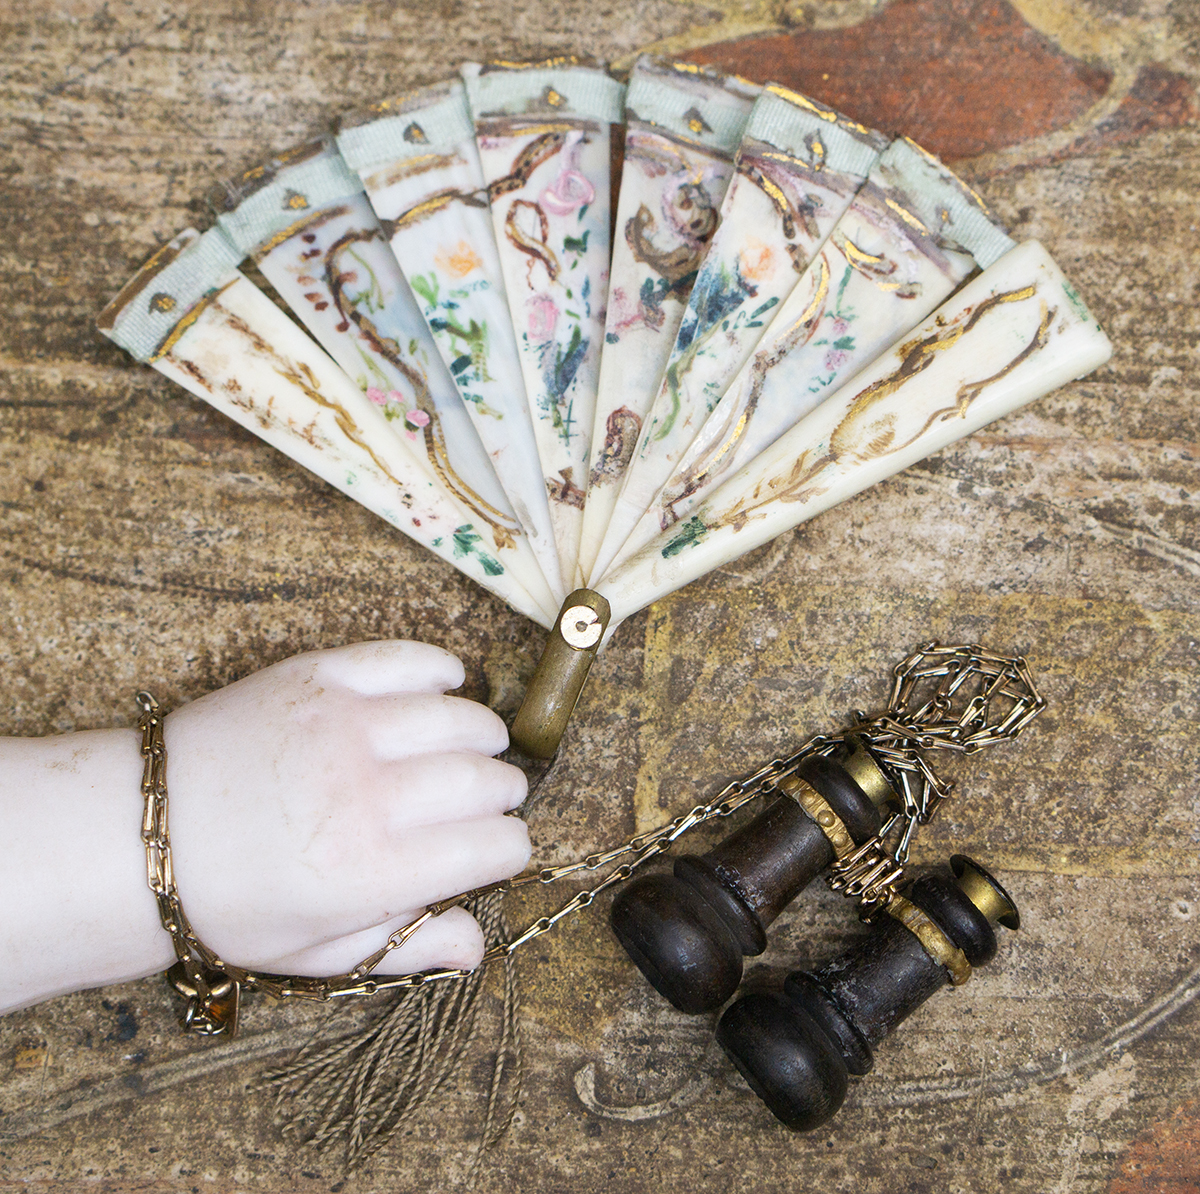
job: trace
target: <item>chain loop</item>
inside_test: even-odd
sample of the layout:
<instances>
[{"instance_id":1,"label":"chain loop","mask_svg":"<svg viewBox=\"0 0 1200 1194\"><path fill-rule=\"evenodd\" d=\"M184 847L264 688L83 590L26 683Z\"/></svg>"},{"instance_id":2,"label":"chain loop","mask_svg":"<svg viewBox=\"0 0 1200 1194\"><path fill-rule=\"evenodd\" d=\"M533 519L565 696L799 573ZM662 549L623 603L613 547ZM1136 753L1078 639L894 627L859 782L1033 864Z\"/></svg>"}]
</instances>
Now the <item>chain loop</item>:
<instances>
[{"instance_id":1,"label":"chain loop","mask_svg":"<svg viewBox=\"0 0 1200 1194\"><path fill-rule=\"evenodd\" d=\"M971 755L984 748L1015 739L1048 703L1037 689L1024 657L999 657L977 645L944 646L933 640L895 665L888 709L874 718L856 710L856 724L847 732L863 738L898 783L904 811L890 818L877 836L831 866L827 879L829 887L859 901L860 915L866 920L895 901L913 837L920 826L928 823L955 788L935 772L923 753L942 750Z\"/></svg>"}]
</instances>

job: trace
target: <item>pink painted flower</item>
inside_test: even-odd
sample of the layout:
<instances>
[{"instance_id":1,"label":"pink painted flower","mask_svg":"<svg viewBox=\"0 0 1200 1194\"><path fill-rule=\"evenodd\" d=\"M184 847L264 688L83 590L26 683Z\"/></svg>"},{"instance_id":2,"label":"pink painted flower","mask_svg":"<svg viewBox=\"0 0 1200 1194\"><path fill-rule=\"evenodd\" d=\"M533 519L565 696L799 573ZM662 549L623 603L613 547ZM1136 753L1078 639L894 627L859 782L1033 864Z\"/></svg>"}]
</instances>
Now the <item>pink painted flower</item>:
<instances>
[{"instance_id":1,"label":"pink painted flower","mask_svg":"<svg viewBox=\"0 0 1200 1194\"><path fill-rule=\"evenodd\" d=\"M550 296L540 293L527 300L529 311L529 334L532 339L539 342L551 339L554 333L559 313L557 306Z\"/></svg>"},{"instance_id":2,"label":"pink painted flower","mask_svg":"<svg viewBox=\"0 0 1200 1194\"><path fill-rule=\"evenodd\" d=\"M553 184L542 192L541 201L546 211L555 216L566 216L595 199L595 189L588 179L578 170L567 170L560 173Z\"/></svg>"},{"instance_id":3,"label":"pink painted flower","mask_svg":"<svg viewBox=\"0 0 1200 1194\"><path fill-rule=\"evenodd\" d=\"M566 216L584 205L592 202L595 197L595 189L587 177L578 170L578 161L583 134L577 130L569 133L561 156L559 173L553 183L542 191L541 203L545 210L555 216Z\"/></svg>"},{"instance_id":4,"label":"pink painted flower","mask_svg":"<svg viewBox=\"0 0 1200 1194\"><path fill-rule=\"evenodd\" d=\"M388 396L381 390L376 387L369 387L366 391L367 396L371 402L379 406L385 406L388 400Z\"/></svg>"},{"instance_id":5,"label":"pink painted flower","mask_svg":"<svg viewBox=\"0 0 1200 1194\"><path fill-rule=\"evenodd\" d=\"M428 426L431 420L427 413L419 409L414 409L405 413L405 428L407 437L411 440L416 440L418 431Z\"/></svg>"}]
</instances>

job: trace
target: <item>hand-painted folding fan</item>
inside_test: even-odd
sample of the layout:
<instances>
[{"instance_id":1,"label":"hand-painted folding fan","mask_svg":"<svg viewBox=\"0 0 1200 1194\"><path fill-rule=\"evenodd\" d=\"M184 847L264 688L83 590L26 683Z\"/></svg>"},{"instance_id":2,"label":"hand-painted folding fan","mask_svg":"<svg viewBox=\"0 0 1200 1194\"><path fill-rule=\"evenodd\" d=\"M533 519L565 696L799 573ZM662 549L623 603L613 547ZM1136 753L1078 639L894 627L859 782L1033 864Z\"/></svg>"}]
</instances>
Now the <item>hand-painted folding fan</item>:
<instances>
[{"instance_id":1,"label":"hand-painted folding fan","mask_svg":"<svg viewBox=\"0 0 1200 1194\"><path fill-rule=\"evenodd\" d=\"M512 732L515 743L539 758L554 754L595 653L620 622L649 603L1026 403L1102 365L1112 348L1078 294L1037 242L1014 245L970 188L908 139L890 139L788 89L641 58L625 88L598 65L574 59L464 66L462 79L415 91L343 122L338 135L280 156L223 189L213 230L183 233L150 260L100 317L106 334L369 508L552 632ZM249 256L312 339L236 267Z\"/></svg>"}]
</instances>

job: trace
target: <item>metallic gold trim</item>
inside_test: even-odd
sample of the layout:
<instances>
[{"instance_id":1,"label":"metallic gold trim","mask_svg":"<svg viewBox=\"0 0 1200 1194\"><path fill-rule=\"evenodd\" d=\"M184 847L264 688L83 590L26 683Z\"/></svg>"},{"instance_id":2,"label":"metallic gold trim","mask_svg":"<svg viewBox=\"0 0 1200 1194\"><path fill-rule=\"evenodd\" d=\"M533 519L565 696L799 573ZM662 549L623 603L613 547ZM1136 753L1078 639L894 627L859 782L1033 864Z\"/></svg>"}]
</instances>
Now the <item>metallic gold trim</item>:
<instances>
[{"instance_id":1,"label":"metallic gold trim","mask_svg":"<svg viewBox=\"0 0 1200 1194\"><path fill-rule=\"evenodd\" d=\"M949 972L952 985L959 986L967 982L971 975L972 968L962 950L955 946L946 934L925 912L902 896L896 894L886 908L887 913L915 935L928 955Z\"/></svg>"},{"instance_id":2,"label":"metallic gold trim","mask_svg":"<svg viewBox=\"0 0 1200 1194\"><path fill-rule=\"evenodd\" d=\"M764 174L759 173L755 181L759 188L765 193L779 213L786 219L791 215L791 207L787 197L781 188L772 180Z\"/></svg>"},{"instance_id":3,"label":"metallic gold trim","mask_svg":"<svg viewBox=\"0 0 1200 1194\"><path fill-rule=\"evenodd\" d=\"M810 98L778 84L770 83L764 88L765 92L773 94L811 113L820 119L851 131L872 135L872 130L837 111L819 103Z\"/></svg>"},{"instance_id":4,"label":"metallic gold trim","mask_svg":"<svg viewBox=\"0 0 1200 1194\"><path fill-rule=\"evenodd\" d=\"M329 146L326 140L318 138L300 144L280 152L266 162L251 168L218 188L223 198L221 205L223 211L230 211L273 180L282 171L317 156Z\"/></svg>"},{"instance_id":5,"label":"metallic gold trim","mask_svg":"<svg viewBox=\"0 0 1200 1194\"><path fill-rule=\"evenodd\" d=\"M890 197L885 197L885 205L895 213L907 224L919 233L926 235L931 235L924 222L907 208Z\"/></svg>"},{"instance_id":6,"label":"metallic gold trim","mask_svg":"<svg viewBox=\"0 0 1200 1194\"><path fill-rule=\"evenodd\" d=\"M598 59L584 55L561 55L540 60L523 62L519 61L497 59L486 62L481 69L481 74L498 70L517 71L564 68L583 66L596 69L604 69Z\"/></svg>"},{"instance_id":7,"label":"metallic gold trim","mask_svg":"<svg viewBox=\"0 0 1200 1194\"><path fill-rule=\"evenodd\" d=\"M990 219L995 219L985 199L958 176L954 174L934 155L907 136L900 137L907 146L930 164L947 175L950 180Z\"/></svg>"},{"instance_id":8,"label":"metallic gold trim","mask_svg":"<svg viewBox=\"0 0 1200 1194\"><path fill-rule=\"evenodd\" d=\"M735 150L726 150L700 140L689 137L652 119L627 112L626 129L645 134L649 133L689 149L699 150L721 161L728 162L733 160Z\"/></svg>"},{"instance_id":9,"label":"metallic gold trim","mask_svg":"<svg viewBox=\"0 0 1200 1194\"><path fill-rule=\"evenodd\" d=\"M846 825L816 789L797 775L789 775L780 780L775 786L785 795L796 801L809 817L817 824L829 841L838 860L842 859L855 849L855 844Z\"/></svg>"},{"instance_id":10,"label":"metallic gold trim","mask_svg":"<svg viewBox=\"0 0 1200 1194\"><path fill-rule=\"evenodd\" d=\"M830 239L836 249L840 250L850 267L859 273L875 286L885 292L893 292L905 288L910 290L915 285L919 290L919 284L903 280L890 279L886 276L887 267L894 270L896 264L891 262L883 255L872 255L862 250L848 237L834 229Z\"/></svg>"},{"instance_id":11,"label":"metallic gold trim","mask_svg":"<svg viewBox=\"0 0 1200 1194\"><path fill-rule=\"evenodd\" d=\"M389 240L400 230L438 212L463 198L462 192L451 189L435 194L401 213L393 220L386 222L386 228Z\"/></svg>"},{"instance_id":12,"label":"metallic gold trim","mask_svg":"<svg viewBox=\"0 0 1200 1194\"><path fill-rule=\"evenodd\" d=\"M154 252L138 271L99 314L96 325L99 330L106 331L113 328L119 314L146 288L150 281L195 243L200 238L198 233L181 244L174 238Z\"/></svg>"},{"instance_id":13,"label":"metallic gold trim","mask_svg":"<svg viewBox=\"0 0 1200 1194\"><path fill-rule=\"evenodd\" d=\"M278 232L255 248L250 255L257 264L275 248L289 239L307 229L319 226L330 220L347 213L351 209L344 205L331 208L323 208L304 217Z\"/></svg>"},{"instance_id":14,"label":"metallic gold trim","mask_svg":"<svg viewBox=\"0 0 1200 1194\"><path fill-rule=\"evenodd\" d=\"M951 863L958 887L991 924L999 923L1015 931L1019 926L1019 916L1016 906L1008 895L990 875L970 859L960 854L952 858Z\"/></svg>"},{"instance_id":15,"label":"metallic gold trim","mask_svg":"<svg viewBox=\"0 0 1200 1194\"><path fill-rule=\"evenodd\" d=\"M602 130L599 122L585 118L565 118L555 121L548 121L543 118L533 118L517 115L496 117L492 116L483 118L476 123L477 136L516 136L539 135L547 133L568 133L576 130L597 133Z\"/></svg>"},{"instance_id":16,"label":"metallic gold trim","mask_svg":"<svg viewBox=\"0 0 1200 1194\"><path fill-rule=\"evenodd\" d=\"M232 279L223 286L210 290L183 316L167 335L146 362L152 364L167 355L192 324L196 321L203 311L240 278Z\"/></svg>"},{"instance_id":17,"label":"metallic gold trim","mask_svg":"<svg viewBox=\"0 0 1200 1194\"><path fill-rule=\"evenodd\" d=\"M327 143L323 139L318 138L284 150L276 155L275 160L280 167L292 165L318 155L325 148Z\"/></svg>"},{"instance_id":18,"label":"metallic gold trim","mask_svg":"<svg viewBox=\"0 0 1200 1194\"><path fill-rule=\"evenodd\" d=\"M790 152L776 149L750 150L748 156L780 162L787 166L790 172L805 170L818 174L825 169L824 147L822 142L822 153L819 157L814 152L811 160ZM766 146L766 142L757 143Z\"/></svg>"},{"instance_id":19,"label":"metallic gold trim","mask_svg":"<svg viewBox=\"0 0 1200 1194\"><path fill-rule=\"evenodd\" d=\"M860 268L864 265L877 265L883 262L884 258L882 254L878 255L871 255L860 248L847 236L843 241L847 258L851 265Z\"/></svg>"},{"instance_id":20,"label":"metallic gold trim","mask_svg":"<svg viewBox=\"0 0 1200 1194\"><path fill-rule=\"evenodd\" d=\"M435 152L427 153L391 162L381 166L368 175L363 176L364 185L370 191L382 189L406 178L423 174L429 170L448 166L464 161L463 157L455 149L445 153Z\"/></svg>"},{"instance_id":21,"label":"metallic gold trim","mask_svg":"<svg viewBox=\"0 0 1200 1194\"><path fill-rule=\"evenodd\" d=\"M449 97L453 92L453 79L443 83L415 89L376 103L365 108L347 113L338 119L337 126L339 132L374 122L383 115L405 115L412 107L423 108L428 107Z\"/></svg>"},{"instance_id":22,"label":"metallic gold trim","mask_svg":"<svg viewBox=\"0 0 1200 1194\"><path fill-rule=\"evenodd\" d=\"M876 807L881 809L898 799L898 795L891 781L859 737L850 735L846 741L850 753L840 763Z\"/></svg>"},{"instance_id":23,"label":"metallic gold trim","mask_svg":"<svg viewBox=\"0 0 1200 1194\"><path fill-rule=\"evenodd\" d=\"M783 340L793 335L800 329L812 322L822 308L827 297L830 280L830 273L827 261L822 256L818 258L821 267L820 276L815 294L803 312L778 339Z\"/></svg>"},{"instance_id":24,"label":"metallic gold trim","mask_svg":"<svg viewBox=\"0 0 1200 1194\"><path fill-rule=\"evenodd\" d=\"M703 77L717 86L722 86L727 81L735 81L749 88L758 88L758 84L746 77L733 73L723 72L709 65L654 58L653 69L660 71L671 71Z\"/></svg>"},{"instance_id":25,"label":"metallic gold trim","mask_svg":"<svg viewBox=\"0 0 1200 1194\"><path fill-rule=\"evenodd\" d=\"M775 149L765 149L760 152L751 152L749 156L778 161L789 166L795 165L808 166L808 162L794 154L786 151ZM764 142L758 142L763 145L769 144Z\"/></svg>"}]
</instances>

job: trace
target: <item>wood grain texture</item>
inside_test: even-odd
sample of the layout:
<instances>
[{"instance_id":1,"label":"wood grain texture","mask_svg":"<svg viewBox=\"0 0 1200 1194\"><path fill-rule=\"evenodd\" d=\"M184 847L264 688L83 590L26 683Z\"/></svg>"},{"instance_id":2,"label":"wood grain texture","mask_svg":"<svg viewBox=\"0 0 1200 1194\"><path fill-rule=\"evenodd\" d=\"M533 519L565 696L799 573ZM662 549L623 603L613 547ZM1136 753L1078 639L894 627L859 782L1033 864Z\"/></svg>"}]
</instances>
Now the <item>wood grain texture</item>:
<instances>
[{"instance_id":1,"label":"wood grain texture","mask_svg":"<svg viewBox=\"0 0 1200 1194\"><path fill-rule=\"evenodd\" d=\"M963 768L961 796L918 841L922 864L963 849L993 868L1021 905L1023 929L968 986L930 1001L889 1043L829 1128L797 1138L776 1125L712 1044L712 1017L684 1018L653 994L610 938L606 904L531 948L524 965L528 1089L509 1139L485 1164L480 1191L798 1190L1157 1194L1195 1189L1200 1168L1200 797L1200 575L1198 345L1200 341L1200 131L1194 121L1200 12L1189 0L1023 0L978 6L947 3L949 48L1020 17L1020 49L1074 79L1060 127L1022 126L1017 142L968 143L966 168L1017 236L1043 239L1115 341L1112 364L663 601L625 625L599 663L532 821L538 859L561 862L689 807L731 778L885 697L887 668L918 641L963 639L1027 654L1052 703L1022 742ZM136 687L177 704L301 650L390 635L431 640L463 656L469 694L511 713L540 648L541 632L360 509L104 341L91 327L97 311L148 253L186 223L208 223L203 197L212 181L326 126L334 115L449 74L462 59L584 50L618 59L647 44L729 43L750 25L791 45L797 71L806 34L899 38L916 0L563 4L454 0L408 6L379 2L40 0L0 8L0 474L0 732L25 736L133 722ZM281 1009L252 999L239 1043L214 1047L177 1036L174 1005L156 981L65 997L0 1021L0 1191L319 1191L339 1188L339 1164L279 1135L268 1096L247 1087L302 1039L349 1030L371 1009ZM425 1117L344 1189L365 1192L448 1188L465 1177L479 1129L491 1058L481 1045L439 1114ZM779 919L755 972L765 979L828 957L859 928L843 900L814 889ZM1037 80L1003 73L984 80L1012 111ZM922 110L932 129L961 130L964 112ZM550 907L544 892L512 910L519 920ZM911 46L896 62L929 60Z\"/></svg>"}]
</instances>

